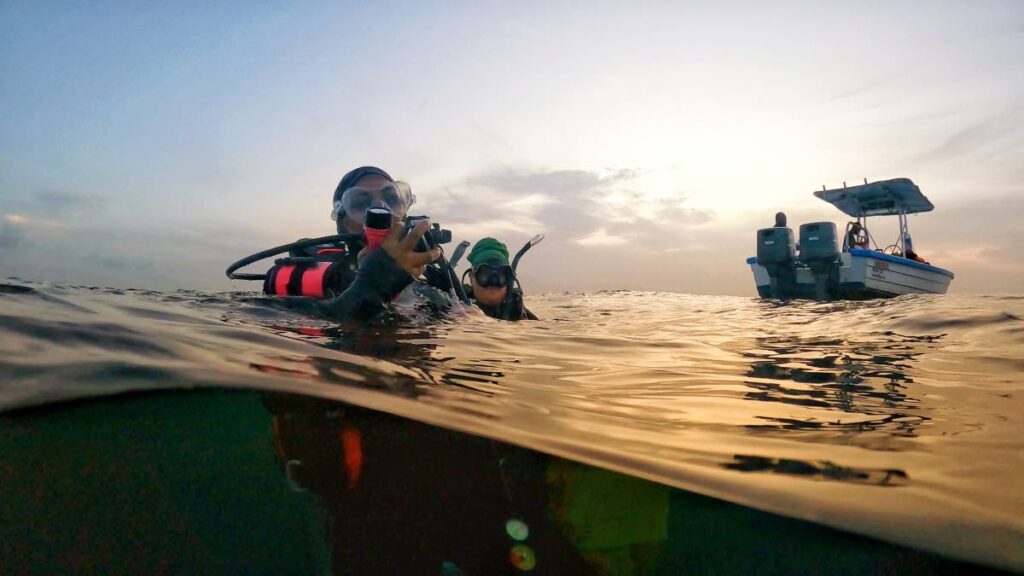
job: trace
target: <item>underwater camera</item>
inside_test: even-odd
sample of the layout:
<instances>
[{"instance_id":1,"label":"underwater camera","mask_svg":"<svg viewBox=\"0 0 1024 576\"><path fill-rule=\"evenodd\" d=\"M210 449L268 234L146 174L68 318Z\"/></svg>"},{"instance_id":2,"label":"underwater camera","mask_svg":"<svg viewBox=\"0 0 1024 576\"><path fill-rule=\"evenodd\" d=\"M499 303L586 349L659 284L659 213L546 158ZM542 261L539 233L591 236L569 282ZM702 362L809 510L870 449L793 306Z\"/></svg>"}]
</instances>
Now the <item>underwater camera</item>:
<instances>
[{"instance_id":1,"label":"underwater camera","mask_svg":"<svg viewBox=\"0 0 1024 576\"><path fill-rule=\"evenodd\" d=\"M452 234L450 230L442 229L439 224L432 224L416 247L416 251L421 252L425 252L444 244L449 244L452 240ZM406 225L403 237L408 234L423 220L428 218L425 216L413 216L406 218Z\"/></svg>"}]
</instances>

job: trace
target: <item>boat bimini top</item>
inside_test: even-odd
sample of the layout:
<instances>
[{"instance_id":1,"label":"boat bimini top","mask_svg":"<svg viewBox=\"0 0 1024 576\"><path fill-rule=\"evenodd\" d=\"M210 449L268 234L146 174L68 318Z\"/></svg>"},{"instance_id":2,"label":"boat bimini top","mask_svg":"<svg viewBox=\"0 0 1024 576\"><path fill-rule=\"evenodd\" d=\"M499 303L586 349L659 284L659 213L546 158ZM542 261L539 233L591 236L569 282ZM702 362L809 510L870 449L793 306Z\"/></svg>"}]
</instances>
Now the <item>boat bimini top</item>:
<instances>
[{"instance_id":1,"label":"boat bimini top","mask_svg":"<svg viewBox=\"0 0 1024 576\"><path fill-rule=\"evenodd\" d=\"M869 216L914 214L933 210L934 206L923 194L918 186L906 178L898 178L854 186L828 190L815 191L814 195L823 200L832 204L847 215L860 219Z\"/></svg>"}]
</instances>

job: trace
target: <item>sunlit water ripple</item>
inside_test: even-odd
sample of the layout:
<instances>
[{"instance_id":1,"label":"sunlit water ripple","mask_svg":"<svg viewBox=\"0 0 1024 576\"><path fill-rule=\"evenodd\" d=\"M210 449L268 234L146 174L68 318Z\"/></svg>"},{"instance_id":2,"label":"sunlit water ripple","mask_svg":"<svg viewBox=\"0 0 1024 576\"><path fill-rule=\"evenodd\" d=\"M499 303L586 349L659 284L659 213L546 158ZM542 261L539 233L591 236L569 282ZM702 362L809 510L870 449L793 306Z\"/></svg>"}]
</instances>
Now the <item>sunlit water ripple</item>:
<instances>
[{"instance_id":1,"label":"sunlit water ripple","mask_svg":"<svg viewBox=\"0 0 1024 576\"><path fill-rule=\"evenodd\" d=\"M209 386L293 392L340 400L524 446L753 507L986 564L1024 570L1024 492L1019 475L1023 469L1024 296L909 296L887 301L781 304L747 298L628 292L557 294L529 298L529 305L544 321L508 323L472 316L371 327L338 326L292 312L259 295L248 293L161 292L64 286L7 279L0 290L0 410L128 391Z\"/></svg>"}]
</instances>

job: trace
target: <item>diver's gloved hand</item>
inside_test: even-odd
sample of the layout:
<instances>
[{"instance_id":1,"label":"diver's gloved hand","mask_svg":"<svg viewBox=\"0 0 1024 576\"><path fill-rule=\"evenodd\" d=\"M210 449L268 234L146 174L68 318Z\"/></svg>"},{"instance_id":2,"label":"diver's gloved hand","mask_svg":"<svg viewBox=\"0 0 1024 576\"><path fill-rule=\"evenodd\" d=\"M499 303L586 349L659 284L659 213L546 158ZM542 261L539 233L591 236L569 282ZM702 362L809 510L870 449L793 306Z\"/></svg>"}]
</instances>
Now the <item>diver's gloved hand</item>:
<instances>
[{"instance_id":1,"label":"diver's gloved hand","mask_svg":"<svg viewBox=\"0 0 1024 576\"><path fill-rule=\"evenodd\" d=\"M427 265L437 260L441 254L440 248L435 248L427 252L416 252L414 248L430 227L429 221L424 219L402 239L401 235L405 225L400 222L393 227L381 244L379 248L384 250L394 261L400 267L412 277L417 278L423 274Z\"/></svg>"},{"instance_id":2,"label":"diver's gloved hand","mask_svg":"<svg viewBox=\"0 0 1024 576\"><path fill-rule=\"evenodd\" d=\"M522 291L513 288L499 307L500 318L507 320L520 320L526 317Z\"/></svg>"},{"instance_id":3,"label":"diver's gloved hand","mask_svg":"<svg viewBox=\"0 0 1024 576\"><path fill-rule=\"evenodd\" d=\"M336 298L314 301L320 312L325 315L340 320L369 320L384 310L384 306L414 281L413 277L395 261L387 251L378 249L371 252L361 259L355 278L346 290Z\"/></svg>"},{"instance_id":4,"label":"diver's gloved hand","mask_svg":"<svg viewBox=\"0 0 1024 576\"><path fill-rule=\"evenodd\" d=\"M317 305L322 314L341 320L362 320L371 319L382 311L385 305L423 273L426 265L440 257L440 250L436 248L428 252L415 252L416 244L429 228L429 222L423 221L402 239L403 225L394 226L377 249L362 253L354 281L342 294L334 299L316 301Z\"/></svg>"}]
</instances>

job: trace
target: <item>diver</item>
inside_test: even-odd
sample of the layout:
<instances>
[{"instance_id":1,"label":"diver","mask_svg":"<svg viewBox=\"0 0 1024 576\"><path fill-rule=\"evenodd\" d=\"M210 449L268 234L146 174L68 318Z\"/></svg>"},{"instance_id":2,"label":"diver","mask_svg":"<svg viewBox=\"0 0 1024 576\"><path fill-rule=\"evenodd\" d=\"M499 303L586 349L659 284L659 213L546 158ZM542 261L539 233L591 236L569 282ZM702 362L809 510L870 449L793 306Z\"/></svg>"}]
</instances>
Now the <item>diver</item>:
<instances>
[{"instance_id":1,"label":"diver","mask_svg":"<svg viewBox=\"0 0 1024 576\"><path fill-rule=\"evenodd\" d=\"M536 320L539 318L524 306L522 288L518 286L514 268L509 263L509 254L506 245L490 236L477 242L467 258L471 266L464 276L469 274L471 299L487 316L508 320ZM536 243L527 244L524 249Z\"/></svg>"},{"instance_id":2,"label":"diver","mask_svg":"<svg viewBox=\"0 0 1024 576\"><path fill-rule=\"evenodd\" d=\"M331 218L335 221L337 235L308 239L263 251L236 262L226 270L230 279L263 280L265 293L280 297L291 308L339 320L371 320L384 312L390 303L436 314L458 309L469 311L475 308L461 306L475 303L488 316L505 320L538 319L523 304L523 293L515 274L516 267L523 254L542 239L542 235L536 236L519 251L510 266L506 246L494 239L485 239L474 248L472 289L475 301L467 297L467 289L454 274L454 266L468 242L460 245L449 264L440 245L451 241L451 233L426 219L407 215L416 198L407 183L394 180L385 170L372 166L362 166L346 173L333 193ZM244 266L287 252L289 257L278 259L266 274L245 274L235 272Z\"/></svg>"},{"instance_id":3,"label":"diver","mask_svg":"<svg viewBox=\"0 0 1024 576\"><path fill-rule=\"evenodd\" d=\"M333 195L332 215L339 235L363 235L365 243L356 253L356 271L350 282L337 297L314 300L319 312L335 319L368 319L378 315L388 302L401 299L430 303L436 309L446 309L451 303L447 295L417 280L423 276L428 266L440 259L442 251L435 243L420 243L431 231L429 222L424 218L410 228L405 218L415 198L407 184L395 180L384 170L371 166L363 166L350 171L342 178ZM390 215L376 237L364 230L364 222L371 207Z\"/></svg>"},{"instance_id":4,"label":"diver","mask_svg":"<svg viewBox=\"0 0 1024 576\"><path fill-rule=\"evenodd\" d=\"M552 457L500 442L360 407L306 397L267 392L262 399L272 418L273 448L286 481L295 492L310 492L324 512L323 535L330 550L330 572L338 575L421 574L452 576L539 574L597 574L600 560L588 550L578 550L566 527L553 518L556 505L566 509L574 503L561 496L556 502L549 499L548 472ZM579 488L572 475L563 472L562 485Z\"/></svg>"},{"instance_id":5,"label":"diver","mask_svg":"<svg viewBox=\"0 0 1024 576\"><path fill-rule=\"evenodd\" d=\"M260 252L238 261L226 270L230 279L263 280L265 293L280 297L291 308L340 320L369 320L381 315L389 303L406 304L431 312L448 311L456 301L469 301L439 246L451 240L451 234L423 217L410 217L407 212L416 199L407 184L395 180L379 167L363 166L349 172L342 178L333 195L332 218L336 223L337 235L302 240ZM266 274L237 274L238 269L263 259L285 253L289 256L277 260ZM371 213L375 216L373 230L366 220Z\"/></svg>"}]
</instances>

